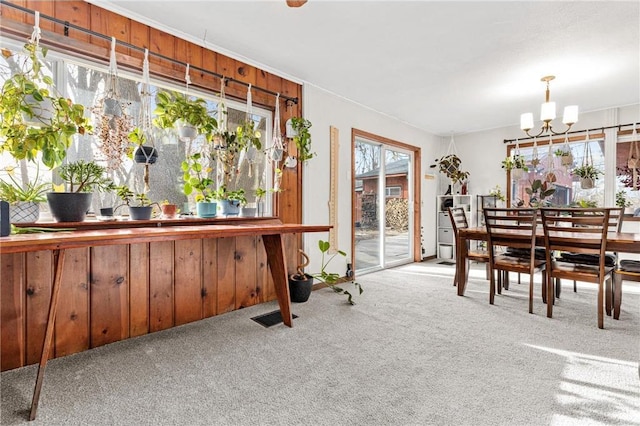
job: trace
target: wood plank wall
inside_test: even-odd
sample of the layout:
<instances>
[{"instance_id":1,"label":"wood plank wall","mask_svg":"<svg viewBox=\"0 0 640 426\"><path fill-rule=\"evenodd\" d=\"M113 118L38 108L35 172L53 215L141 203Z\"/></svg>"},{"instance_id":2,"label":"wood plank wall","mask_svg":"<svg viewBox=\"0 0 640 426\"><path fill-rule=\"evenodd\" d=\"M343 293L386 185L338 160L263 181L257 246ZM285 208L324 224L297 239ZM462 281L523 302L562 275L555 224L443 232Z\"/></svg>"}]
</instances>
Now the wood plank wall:
<instances>
[{"instance_id":1,"label":"wood plank wall","mask_svg":"<svg viewBox=\"0 0 640 426\"><path fill-rule=\"evenodd\" d=\"M262 237L248 237L200 239L73 249L67 249L58 311L56 318L53 356L59 357L129 338L165 329L275 299L275 292L272 279L268 269ZM0 255L2 314L0 329L2 340L0 359L2 371L38 362L41 351L52 284L52 256L50 250L31 253ZM285 236L295 240L295 236Z\"/></svg>"},{"instance_id":2,"label":"wood plank wall","mask_svg":"<svg viewBox=\"0 0 640 426\"><path fill-rule=\"evenodd\" d=\"M131 337L137 336L275 299L273 284L266 262L266 254L260 237L233 238L140 244L68 250L56 322L53 357L63 356ZM42 43L56 50L90 59L107 65L110 45L109 41L70 28L66 37L63 25L47 21L42 15L47 15L181 61L300 100L297 105L280 105L282 127L289 117L302 115L302 87L298 84L83 1L43 1L17 0L12 3L41 13ZM52 281L52 256L50 252L0 255L1 290L0 335L0 367L2 371L38 362L43 339ZM283 168L282 191L275 200L276 214L282 223L301 223L302 171L299 165L296 169ZM0 7L0 29L3 35L25 41L31 33L34 20L33 14L21 12L3 3ZM156 77L183 83L184 68L150 54L150 71ZM118 66L141 70L143 54L137 50L117 45ZM301 240L300 235L284 235L288 269L294 271ZM210 74L191 72L192 84L217 94L221 81ZM246 101L246 86L229 82L225 91L228 97ZM254 90L252 102L274 110L276 97ZM289 153L296 155L295 146L288 145Z\"/></svg>"}]
</instances>

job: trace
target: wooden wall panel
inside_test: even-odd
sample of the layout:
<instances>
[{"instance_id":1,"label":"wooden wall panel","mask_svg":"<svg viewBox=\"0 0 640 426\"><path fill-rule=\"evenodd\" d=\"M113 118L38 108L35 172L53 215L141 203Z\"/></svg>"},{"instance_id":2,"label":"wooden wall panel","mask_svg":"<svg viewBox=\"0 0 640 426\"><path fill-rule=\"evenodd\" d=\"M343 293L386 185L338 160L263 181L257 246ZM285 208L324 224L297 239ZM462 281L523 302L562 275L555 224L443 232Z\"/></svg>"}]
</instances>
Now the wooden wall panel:
<instances>
[{"instance_id":1,"label":"wooden wall panel","mask_svg":"<svg viewBox=\"0 0 640 426\"><path fill-rule=\"evenodd\" d=\"M129 332L131 337L147 334L149 331L149 243L142 243L140 244L133 244L129 246L129 316Z\"/></svg>"},{"instance_id":2,"label":"wooden wall panel","mask_svg":"<svg viewBox=\"0 0 640 426\"><path fill-rule=\"evenodd\" d=\"M36 10L40 12L41 16L54 16L55 14L54 4L52 2L48 2L28 0L26 3L25 7L29 9ZM54 23L45 19L40 19L40 23L39 25L42 30L54 31ZM26 22L32 25L35 23L34 15L29 14L26 18Z\"/></svg>"},{"instance_id":3,"label":"wooden wall panel","mask_svg":"<svg viewBox=\"0 0 640 426\"><path fill-rule=\"evenodd\" d=\"M150 332L158 331L172 327L174 323L173 308L174 299L173 296L173 281L174 277L173 270L173 241L166 242L150 243L150 263L149 306L150 311L149 328Z\"/></svg>"},{"instance_id":4,"label":"wooden wall panel","mask_svg":"<svg viewBox=\"0 0 640 426\"><path fill-rule=\"evenodd\" d=\"M26 271L26 358L27 364L37 363L40 359L47 321L50 302L53 279L53 260L52 251L27 252L26 257L27 266ZM56 354L51 350L51 358Z\"/></svg>"},{"instance_id":5,"label":"wooden wall panel","mask_svg":"<svg viewBox=\"0 0 640 426\"><path fill-rule=\"evenodd\" d=\"M203 318L213 316L217 314L217 285L218 281L217 272L217 239L204 239L202 243L202 310Z\"/></svg>"},{"instance_id":6,"label":"wooden wall panel","mask_svg":"<svg viewBox=\"0 0 640 426\"><path fill-rule=\"evenodd\" d=\"M0 338L3 343L0 347L0 367L2 371L19 367L25 366L25 313L24 280L25 254L5 254L0 256L0 273L2 277L0 281L0 298L2 302L2 310L0 314ZM9 345L3 342L12 342Z\"/></svg>"},{"instance_id":7,"label":"wooden wall panel","mask_svg":"<svg viewBox=\"0 0 640 426\"><path fill-rule=\"evenodd\" d=\"M218 238L217 263L218 263L217 276L218 282L217 291L217 313L219 314L231 311L235 309L235 250L236 238Z\"/></svg>"},{"instance_id":8,"label":"wooden wall panel","mask_svg":"<svg viewBox=\"0 0 640 426\"><path fill-rule=\"evenodd\" d=\"M109 37L108 41L101 37L91 36L91 43L94 45L109 48L110 50L111 42L110 37L114 37L118 40L129 43L130 39L129 29L130 29L129 19L110 11L91 5L91 30ZM130 49L121 45L116 45L116 52L120 54L129 55Z\"/></svg>"},{"instance_id":9,"label":"wooden wall panel","mask_svg":"<svg viewBox=\"0 0 640 426\"><path fill-rule=\"evenodd\" d=\"M16 9L7 6L3 4L0 4L0 13L1 11L0 21L4 20L8 20L20 22L26 22L27 17L25 12L22 12ZM11 3L13 3L19 6L26 7L26 0L15 0Z\"/></svg>"},{"instance_id":10,"label":"wooden wall panel","mask_svg":"<svg viewBox=\"0 0 640 426\"><path fill-rule=\"evenodd\" d=\"M91 15L90 4L80 1L55 1L55 16L60 18L82 28L89 28L90 26ZM75 39L86 42L90 42L91 38L88 34L71 28L68 33ZM64 33L61 25L56 24L56 32L62 34Z\"/></svg>"},{"instance_id":11,"label":"wooden wall panel","mask_svg":"<svg viewBox=\"0 0 640 426\"><path fill-rule=\"evenodd\" d=\"M239 309L257 304L258 303L257 290L257 272L256 237L236 237L236 243L235 256L236 260L235 265L235 309Z\"/></svg>"},{"instance_id":12,"label":"wooden wall panel","mask_svg":"<svg viewBox=\"0 0 640 426\"><path fill-rule=\"evenodd\" d=\"M131 44L137 47L150 49L149 32L150 32L149 27L136 21L131 20L130 23L130 36ZM144 53L141 53L142 57L144 56ZM133 54L136 51L132 51Z\"/></svg>"},{"instance_id":13,"label":"wooden wall panel","mask_svg":"<svg viewBox=\"0 0 640 426\"><path fill-rule=\"evenodd\" d=\"M86 350L90 347L89 320L89 285L90 281L89 258L89 248L84 248L66 249L55 326L54 344L56 357L62 356Z\"/></svg>"},{"instance_id":14,"label":"wooden wall panel","mask_svg":"<svg viewBox=\"0 0 640 426\"><path fill-rule=\"evenodd\" d=\"M202 240L198 239L175 241L175 278L174 287L175 325L179 325L199 320L203 318L202 311L202 267L201 263L202 255Z\"/></svg>"},{"instance_id":15,"label":"wooden wall panel","mask_svg":"<svg viewBox=\"0 0 640 426\"><path fill-rule=\"evenodd\" d=\"M175 42L172 36L154 28L150 28L149 38L150 40L150 51L158 53L169 58L174 58L174 46ZM170 70L174 68L174 63L170 61L159 58L151 54L149 60L151 69L161 69ZM182 74L184 77L184 70L182 70Z\"/></svg>"},{"instance_id":16,"label":"wooden wall panel","mask_svg":"<svg viewBox=\"0 0 640 426\"><path fill-rule=\"evenodd\" d=\"M90 315L91 329L91 346L95 347L125 339L129 337L129 278L128 245L115 245L109 246L95 247L91 249L91 311Z\"/></svg>"}]
</instances>

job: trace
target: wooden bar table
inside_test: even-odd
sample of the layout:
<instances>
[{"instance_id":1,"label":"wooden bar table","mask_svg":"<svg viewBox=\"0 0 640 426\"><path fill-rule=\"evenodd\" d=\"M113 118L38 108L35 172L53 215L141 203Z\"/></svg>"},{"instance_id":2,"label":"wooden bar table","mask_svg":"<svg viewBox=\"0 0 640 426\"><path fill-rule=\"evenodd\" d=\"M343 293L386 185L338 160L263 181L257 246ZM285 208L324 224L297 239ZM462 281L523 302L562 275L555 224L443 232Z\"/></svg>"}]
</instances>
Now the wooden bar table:
<instances>
[{"instance_id":1,"label":"wooden bar table","mask_svg":"<svg viewBox=\"0 0 640 426\"><path fill-rule=\"evenodd\" d=\"M29 420L35 420L46 365L50 355L65 258L65 250L79 248L186 240L209 239L248 236L261 236L264 245L268 265L270 269L281 314L284 324L292 328L292 316L290 304L285 252L282 238L283 234L294 234L310 232L327 232L332 226L320 225L283 224L258 221L254 223L247 223L212 225L160 226L136 228L119 228L84 230L64 231L48 233L22 234L0 238L0 255L41 251L52 251L53 281L44 337L37 376L32 401Z\"/></svg>"}]
</instances>

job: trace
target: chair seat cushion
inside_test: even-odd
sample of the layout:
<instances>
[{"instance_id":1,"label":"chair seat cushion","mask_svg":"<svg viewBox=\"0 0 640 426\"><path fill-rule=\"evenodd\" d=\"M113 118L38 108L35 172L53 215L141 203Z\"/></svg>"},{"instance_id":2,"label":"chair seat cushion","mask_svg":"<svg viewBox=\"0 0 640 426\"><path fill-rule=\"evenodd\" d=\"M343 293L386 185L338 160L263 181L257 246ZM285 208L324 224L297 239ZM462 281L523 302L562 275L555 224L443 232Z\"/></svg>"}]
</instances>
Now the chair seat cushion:
<instances>
[{"instance_id":1,"label":"chair seat cushion","mask_svg":"<svg viewBox=\"0 0 640 426\"><path fill-rule=\"evenodd\" d=\"M640 261L634 260L621 260L620 262L619 269L626 272L640 273Z\"/></svg>"},{"instance_id":2,"label":"chair seat cushion","mask_svg":"<svg viewBox=\"0 0 640 426\"><path fill-rule=\"evenodd\" d=\"M508 247L504 255L512 257L523 258L530 259L530 249L524 248L520 248ZM540 260L546 260L546 253L544 248L536 248L534 253L535 259Z\"/></svg>"},{"instance_id":3,"label":"chair seat cushion","mask_svg":"<svg viewBox=\"0 0 640 426\"><path fill-rule=\"evenodd\" d=\"M595 254L571 253L563 252L557 260L563 262L578 264L597 265L600 261L600 256ZM612 267L616 265L617 258L614 254L608 253L605 256L605 266Z\"/></svg>"}]
</instances>

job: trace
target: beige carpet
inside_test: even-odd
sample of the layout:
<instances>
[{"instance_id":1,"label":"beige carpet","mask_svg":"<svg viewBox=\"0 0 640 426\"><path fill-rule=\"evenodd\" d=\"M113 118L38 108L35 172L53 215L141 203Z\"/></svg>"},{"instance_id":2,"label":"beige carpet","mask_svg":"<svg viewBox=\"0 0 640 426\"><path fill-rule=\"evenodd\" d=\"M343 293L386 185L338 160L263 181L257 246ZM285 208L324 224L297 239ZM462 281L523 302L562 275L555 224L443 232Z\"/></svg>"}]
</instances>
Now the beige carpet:
<instances>
[{"instance_id":1,"label":"beige carpet","mask_svg":"<svg viewBox=\"0 0 640 426\"><path fill-rule=\"evenodd\" d=\"M37 369L30 367L1 373L1 424L62 425L621 425L640 425L640 383L638 369L640 345L640 286L626 285L620 321L605 317L605 330L597 329L594 286L583 284L575 294L567 284L551 319L546 318L544 305L537 297L534 314L527 313L527 284L514 284L491 307L488 303L488 287L481 268L475 269L465 297L458 297L451 282L454 267L427 262L362 276L358 279L365 289L356 306L346 305L343 298L327 289L315 291L306 304L294 304L293 312L298 315L291 330L281 324L266 329L249 318L277 309L277 303L259 305L181 327L114 344L49 362L36 422L25 422Z\"/></svg>"}]
</instances>

